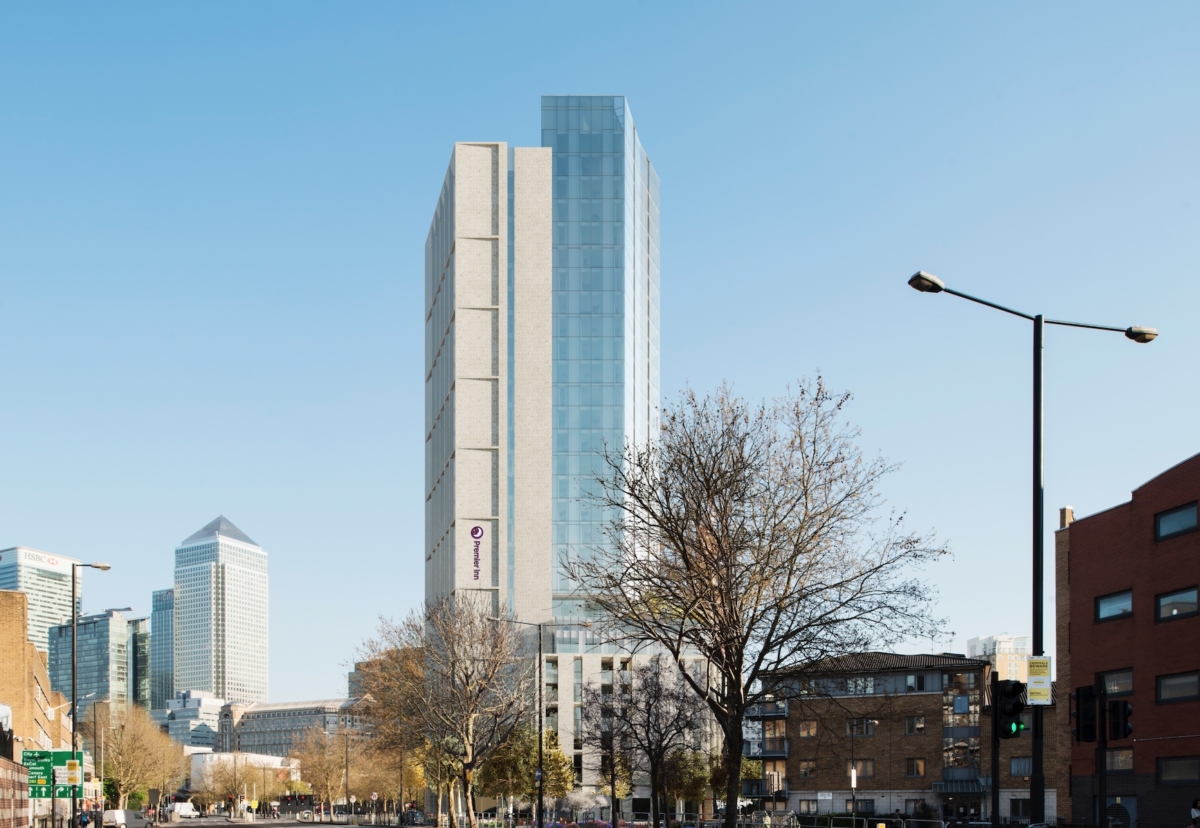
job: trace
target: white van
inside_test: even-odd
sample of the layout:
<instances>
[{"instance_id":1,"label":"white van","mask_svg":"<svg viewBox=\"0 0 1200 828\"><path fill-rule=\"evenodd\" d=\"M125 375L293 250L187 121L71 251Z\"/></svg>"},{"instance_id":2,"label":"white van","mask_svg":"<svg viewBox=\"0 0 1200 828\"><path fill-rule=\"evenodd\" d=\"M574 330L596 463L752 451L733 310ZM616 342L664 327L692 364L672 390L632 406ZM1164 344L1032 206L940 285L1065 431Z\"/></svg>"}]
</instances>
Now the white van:
<instances>
[{"instance_id":1,"label":"white van","mask_svg":"<svg viewBox=\"0 0 1200 828\"><path fill-rule=\"evenodd\" d=\"M106 828L151 828L153 823L151 819L134 810L104 810L102 817L102 825Z\"/></svg>"},{"instance_id":2,"label":"white van","mask_svg":"<svg viewBox=\"0 0 1200 828\"><path fill-rule=\"evenodd\" d=\"M198 818L200 814L193 804L186 801L174 803L170 806L170 811L174 814L181 818Z\"/></svg>"}]
</instances>

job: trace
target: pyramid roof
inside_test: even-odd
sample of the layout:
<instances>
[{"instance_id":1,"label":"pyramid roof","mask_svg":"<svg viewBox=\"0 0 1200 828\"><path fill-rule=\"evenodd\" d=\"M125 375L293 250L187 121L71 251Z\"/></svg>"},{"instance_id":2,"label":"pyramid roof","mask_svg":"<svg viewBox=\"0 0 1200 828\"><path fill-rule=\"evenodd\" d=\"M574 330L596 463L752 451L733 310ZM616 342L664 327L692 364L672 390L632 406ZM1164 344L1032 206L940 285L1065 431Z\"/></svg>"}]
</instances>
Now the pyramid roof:
<instances>
[{"instance_id":1,"label":"pyramid roof","mask_svg":"<svg viewBox=\"0 0 1200 828\"><path fill-rule=\"evenodd\" d=\"M225 517L221 515L184 540L184 544L210 537L223 536L258 547L258 544L250 538Z\"/></svg>"}]
</instances>

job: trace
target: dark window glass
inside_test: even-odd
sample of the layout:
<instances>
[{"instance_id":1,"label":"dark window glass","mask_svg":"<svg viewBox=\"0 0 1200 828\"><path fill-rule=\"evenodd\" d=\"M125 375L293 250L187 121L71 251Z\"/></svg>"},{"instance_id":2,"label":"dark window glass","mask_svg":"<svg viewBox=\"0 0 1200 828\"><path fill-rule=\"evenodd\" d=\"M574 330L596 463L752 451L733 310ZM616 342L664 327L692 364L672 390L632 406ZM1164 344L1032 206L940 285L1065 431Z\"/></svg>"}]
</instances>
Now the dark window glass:
<instances>
[{"instance_id":1,"label":"dark window glass","mask_svg":"<svg viewBox=\"0 0 1200 828\"><path fill-rule=\"evenodd\" d=\"M1190 700L1200 697L1200 673L1193 672L1189 673L1157 677L1157 697L1159 702L1166 702Z\"/></svg>"},{"instance_id":2,"label":"dark window glass","mask_svg":"<svg viewBox=\"0 0 1200 828\"><path fill-rule=\"evenodd\" d=\"M1106 767L1108 771L1133 771L1133 751L1131 748L1107 749Z\"/></svg>"},{"instance_id":3,"label":"dark window glass","mask_svg":"<svg viewBox=\"0 0 1200 828\"><path fill-rule=\"evenodd\" d=\"M908 777L923 777L925 774L925 758L907 758L905 761L905 775Z\"/></svg>"},{"instance_id":4,"label":"dark window glass","mask_svg":"<svg viewBox=\"0 0 1200 828\"><path fill-rule=\"evenodd\" d=\"M1155 515L1155 539L1159 541L1197 530L1197 503L1191 503Z\"/></svg>"},{"instance_id":5,"label":"dark window glass","mask_svg":"<svg viewBox=\"0 0 1200 828\"><path fill-rule=\"evenodd\" d=\"M799 773L801 777L814 777L817 772L816 762L812 760L799 761Z\"/></svg>"},{"instance_id":6,"label":"dark window glass","mask_svg":"<svg viewBox=\"0 0 1200 828\"><path fill-rule=\"evenodd\" d=\"M1096 598L1096 620L1100 621L1132 615L1132 591L1128 590L1123 592Z\"/></svg>"},{"instance_id":7,"label":"dark window glass","mask_svg":"<svg viewBox=\"0 0 1200 828\"><path fill-rule=\"evenodd\" d=\"M1173 783L1184 784L1200 781L1200 757L1172 757L1158 759L1158 782L1169 784Z\"/></svg>"},{"instance_id":8,"label":"dark window glass","mask_svg":"<svg viewBox=\"0 0 1200 828\"><path fill-rule=\"evenodd\" d=\"M925 689L925 674L911 674L906 676L906 692L923 692Z\"/></svg>"},{"instance_id":9,"label":"dark window glass","mask_svg":"<svg viewBox=\"0 0 1200 828\"><path fill-rule=\"evenodd\" d=\"M862 799L852 800L848 799L846 801L846 812L850 813L854 808L854 812L860 814L875 814L875 808L874 799Z\"/></svg>"},{"instance_id":10,"label":"dark window glass","mask_svg":"<svg viewBox=\"0 0 1200 828\"><path fill-rule=\"evenodd\" d=\"M1157 609L1157 620L1170 620L1181 617L1196 615L1198 610L1198 592L1196 587L1161 595L1156 599Z\"/></svg>"},{"instance_id":11,"label":"dark window glass","mask_svg":"<svg viewBox=\"0 0 1200 828\"><path fill-rule=\"evenodd\" d=\"M873 759L859 759L855 760L846 760L846 777L850 778L852 768L857 768L857 779L868 778L873 778L875 774L875 763Z\"/></svg>"},{"instance_id":12,"label":"dark window glass","mask_svg":"<svg viewBox=\"0 0 1200 828\"><path fill-rule=\"evenodd\" d=\"M1133 673L1132 669L1125 669L1102 673L1101 678L1105 684L1107 695L1112 696L1127 695L1133 693Z\"/></svg>"},{"instance_id":13,"label":"dark window glass","mask_svg":"<svg viewBox=\"0 0 1200 828\"><path fill-rule=\"evenodd\" d=\"M925 716L907 716L905 720L905 731L906 735L922 735L925 731Z\"/></svg>"},{"instance_id":14,"label":"dark window glass","mask_svg":"<svg viewBox=\"0 0 1200 828\"><path fill-rule=\"evenodd\" d=\"M1014 777L1024 777L1031 776L1032 772L1032 758L1027 756L1025 757L1012 757L1010 760L1010 775Z\"/></svg>"},{"instance_id":15,"label":"dark window glass","mask_svg":"<svg viewBox=\"0 0 1200 828\"><path fill-rule=\"evenodd\" d=\"M1030 799L1027 798L1023 799L1014 798L1010 800L1010 816L1016 818L1029 818L1031 815Z\"/></svg>"}]
</instances>

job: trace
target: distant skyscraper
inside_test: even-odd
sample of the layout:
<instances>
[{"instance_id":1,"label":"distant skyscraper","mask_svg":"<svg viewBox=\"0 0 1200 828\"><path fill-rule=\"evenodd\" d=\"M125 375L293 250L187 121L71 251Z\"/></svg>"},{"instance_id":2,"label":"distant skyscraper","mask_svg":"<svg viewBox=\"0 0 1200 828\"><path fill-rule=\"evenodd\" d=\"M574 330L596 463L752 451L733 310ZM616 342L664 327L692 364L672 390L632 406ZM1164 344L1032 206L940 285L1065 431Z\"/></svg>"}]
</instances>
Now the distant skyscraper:
<instances>
[{"instance_id":1,"label":"distant skyscraper","mask_svg":"<svg viewBox=\"0 0 1200 828\"><path fill-rule=\"evenodd\" d=\"M78 560L19 546L0 551L0 589L22 591L28 596L28 638L41 652L48 652L48 629L71 619L71 582L72 564ZM78 594L82 596L82 577Z\"/></svg>"},{"instance_id":2,"label":"distant skyscraper","mask_svg":"<svg viewBox=\"0 0 1200 828\"><path fill-rule=\"evenodd\" d=\"M1028 636L1017 636L1003 634L993 636L972 638L967 641L967 654L969 658L985 659L991 662L1001 680L1016 680L1024 682L1028 680L1028 662L1031 655L1031 650Z\"/></svg>"},{"instance_id":3,"label":"distant skyscraper","mask_svg":"<svg viewBox=\"0 0 1200 828\"><path fill-rule=\"evenodd\" d=\"M153 591L152 597L150 660L150 693L152 709L158 710L165 709L167 700L174 698L174 589Z\"/></svg>"},{"instance_id":4,"label":"distant skyscraper","mask_svg":"<svg viewBox=\"0 0 1200 828\"><path fill-rule=\"evenodd\" d=\"M267 702L268 693L268 560L265 551L222 515L183 541L175 551L174 623L174 692L194 690L205 691L231 702Z\"/></svg>"},{"instance_id":5,"label":"distant skyscraper","mask_svg":"<svg viewBox=\"0 0 1200 828\"><path fill-rule=\"evenodd\" d=\"M82 616L78 621L79 641L76 656L78 667L77 689L80 715L94 702L106 701L120 709L128 705L149 706L149 633L147 619L127 619L119 611L109 610L102 613ZM52 688L70 697L72 691L71 670L71 623L50 627L48 635L49 648L48 661Z\"/></svg>"},{"instance_id":6,"label":"distant skyscraper","mask_svg":"<svg viewBox=\"0 0 1200 828\"><path fill-rule=\"evenodd\" d=\"M659 404L659 184L623 96L544 96L541 105L541 148L513 148L502 142L456 143L425 244L426 385L426 598L474 594L525 622L557 624L546 654L546 680L573 684L565 699L578 698L584 683L626 668L632 656L614 658L619 648L569 623L585 620L589 610L561 563L604 543L608 515L588 501L594 478L602 471L601 449L648 444L657 430ZM564 746L574 743L577 774L583 776L578 705L547 700L546 719Z\"/></svg>"}]
</instances>

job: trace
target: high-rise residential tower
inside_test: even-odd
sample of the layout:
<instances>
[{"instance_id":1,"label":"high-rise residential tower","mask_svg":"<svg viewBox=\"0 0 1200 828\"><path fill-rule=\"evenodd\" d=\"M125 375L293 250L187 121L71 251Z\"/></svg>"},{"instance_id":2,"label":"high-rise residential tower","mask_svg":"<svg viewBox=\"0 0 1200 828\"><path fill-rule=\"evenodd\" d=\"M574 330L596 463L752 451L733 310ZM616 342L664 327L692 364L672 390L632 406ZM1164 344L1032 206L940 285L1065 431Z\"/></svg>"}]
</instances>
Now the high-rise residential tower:
<instances>
[{"instance_id":1,"label":"high-rise residential tower","mask_svg":"<svg viewBox=\"0 0 1200 828\"><path fill-rule=\"evenodd\" d=\"M48 652L48 629L71 619L71 587L72 565L81 561L33 549L19 546L0 551L0 589L22 591L28 596L28 637L39 651ZM77 595L77 608L81 605L82 583L81 577Z\"/></svg>"},{"instance_id":2,"label":"high-rise residential tower","mask_svg":"<svg viewBox=\"0 0 1200 828\"><path fill-rule=\"evenodd\" d=\"M207 691L224 700L242 702L266 702L268 693L268 573L266 552L222 515L185 539L175 551L173 684L176 693L191 690Z\"/></svg>"},{"instance_id":3,"label":"high-rise residential tower","mask_svg":"<svg viewBox=\"0 0 1200 828\"><path fill-rule=\"evenodd\" d=\"M477 593L523 622L556 624L545 664L547 687L564 683L564 709L549 699L546 722L562 731L562 746L578 750L579 691L584 680L612 675L617 647L568 624L584 620L591 610L567 577L561 562L603 544L606 519L587 499L591 480L601 470L600 450L653 439L659 402L659 183L623 96L545 96L541 103L541 148L513 148L502 142L456 143L426 242L426 598ZM577 776L582 779L582 759L575 753Z\"/></svg>"},{"instance_id":4,"label":"high-rise residential tower","mask_svg":"<svg viewBox=\"0 0 1200 828\"><path fill-rule=\"evenodd\" d=\"M152 592L152 609L150 623L151 634L150 653L150 686L151 708L155 710L165 709L167 700L174 698L174 589L165 589Z\"/></svg>"}]
</instances>

